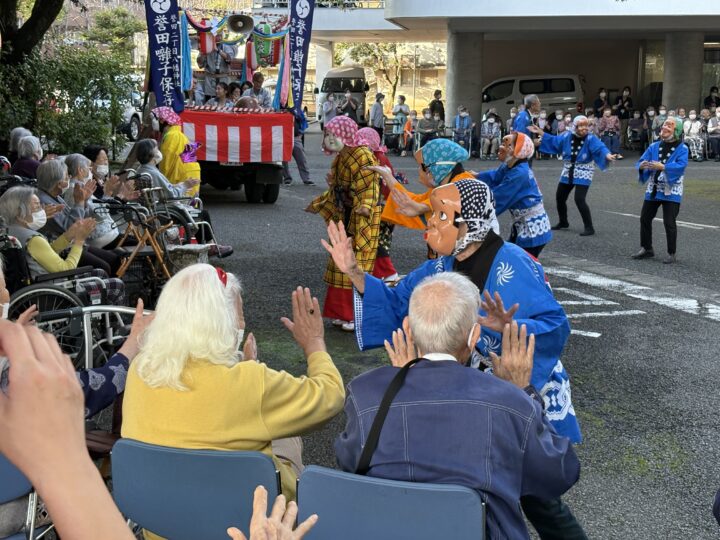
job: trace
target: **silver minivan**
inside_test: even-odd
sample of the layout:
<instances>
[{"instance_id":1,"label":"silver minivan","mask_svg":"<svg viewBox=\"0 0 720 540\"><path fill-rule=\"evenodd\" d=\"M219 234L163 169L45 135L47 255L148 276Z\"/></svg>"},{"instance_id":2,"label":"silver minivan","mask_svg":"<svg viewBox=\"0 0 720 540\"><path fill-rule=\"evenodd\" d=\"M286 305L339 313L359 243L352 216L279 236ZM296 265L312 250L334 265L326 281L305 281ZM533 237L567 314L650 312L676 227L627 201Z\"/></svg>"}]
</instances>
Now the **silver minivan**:
<instances>
[{"instance_id":1,"label":"silver minivan","mask_svg":"<svg viewBox=\"0 0 720 540\"><path fill-rule=\"evenodd\" d=\"M339 105L343 102L345 92L349 89L353 98L358 102L357 115L357 123L362 126L367 124L366 115L366 94L370 89L365 76L365 71L363 67L359 66L344 66L331 69L327 72L320 88L316 88L314 92L317 98L316 107L316 117L322 128L324 124L324 120L322 116L323 105L327 100L328 95L333 94L335 102Z\"/></svg>"},{"instance_id":2,"label":"silver minivan","mask_svg":"<svg viewBox=\"0 0 720 540\"><path fill-rule=\"evenodd\" d=\"M559 75L537 75L505 77L494 81L483 88L483 103L482 108L483 116L490 108L495 108L498 115L503 119L509 118L510 109L521 105L525 96L531 94L537 94L541 101L542 107L550 113L559 110L580 113L584 111L584 79L581 75L563 74Z\"/></svg>"}]
</instances>

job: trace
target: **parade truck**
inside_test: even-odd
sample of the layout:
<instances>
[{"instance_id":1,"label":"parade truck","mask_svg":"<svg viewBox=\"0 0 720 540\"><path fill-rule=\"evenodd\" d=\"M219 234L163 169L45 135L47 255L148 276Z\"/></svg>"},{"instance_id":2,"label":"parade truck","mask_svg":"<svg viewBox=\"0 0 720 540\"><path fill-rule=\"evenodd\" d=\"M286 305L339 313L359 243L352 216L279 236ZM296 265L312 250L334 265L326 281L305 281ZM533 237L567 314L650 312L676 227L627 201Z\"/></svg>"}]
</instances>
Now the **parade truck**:
<instances>
[{"instance_id":1,"label":"parade truck","mask_svg":"<svg viewBox=\"0 0 720 540\"><path fill-rule=\"evenodd\" d=\"M203 107L188 107L181 114L183 131L189 140L199 143L197 158L200 165L202 182L220 190L244 188L247 202L273 204L277 200L283 178L282 161L291 161L294 138L294 115L289 112L262 112L233 109L218 111Z\"/></svg>"}]
</instances>

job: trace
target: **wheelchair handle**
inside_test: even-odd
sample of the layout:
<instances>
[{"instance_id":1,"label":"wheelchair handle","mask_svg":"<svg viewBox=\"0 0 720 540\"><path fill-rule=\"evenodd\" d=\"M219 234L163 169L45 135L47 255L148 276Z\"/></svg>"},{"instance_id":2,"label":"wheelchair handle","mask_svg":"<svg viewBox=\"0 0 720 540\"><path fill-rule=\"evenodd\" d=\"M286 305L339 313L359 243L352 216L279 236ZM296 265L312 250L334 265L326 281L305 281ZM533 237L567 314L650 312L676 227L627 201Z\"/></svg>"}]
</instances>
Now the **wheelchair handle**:
<instances>
[{"instance_id":1,"label":"wheelchair handle","mask_svg":"<svg viewBox=\"0 0 720 540\"><path fill-rule=\"evenodd\" d=\"M39 313L34 319L38 322L44 322L49 320L81 317L87 314L104 313L113 313L131 315L135 315L135 309L130 307L120 306L95 305L91 306L76 307L60 310L48 311ZM147 310L143 310L143 315L149 315L154 312Z\"/></svg>"}]
</instances>

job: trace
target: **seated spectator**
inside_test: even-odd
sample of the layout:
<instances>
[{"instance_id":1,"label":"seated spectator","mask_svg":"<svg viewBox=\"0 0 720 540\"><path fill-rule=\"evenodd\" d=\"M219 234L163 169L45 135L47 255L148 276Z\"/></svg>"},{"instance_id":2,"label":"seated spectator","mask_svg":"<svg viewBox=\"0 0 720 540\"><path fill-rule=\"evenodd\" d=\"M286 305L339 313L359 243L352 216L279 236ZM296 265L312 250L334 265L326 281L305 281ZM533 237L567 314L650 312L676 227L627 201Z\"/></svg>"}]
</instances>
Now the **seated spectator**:
<instances>
[{"instance_id":1,"label":"seated spectator","mask_svg":"<svg viewBox=\"0 0 720 540\"><path fill-rule=\"evenodd\" d=\"M302 470L300 435L323 425L341 410L344 394L342 379L325 348L322 314L317 299L311 297L309 289L298 288L292 295L293 320L282 319L307 357L307 375L299 377L276 371L259 362L254 337L250 333L240 354L240 347L246 326L239 280L233 275L205 264L196 264L180 271L167 282L158 301L154 319L144 335L140 351L130 367L124 399L122 436L153 444L182 448L260 451L272 457L281 473L282 491L289 499L294 499L297 478ZM177 324L190 313L194 314L191 333L184 324Z\"/></svg>"},{"instance_id":2,"label":"seated spectator","mask_svg":"<svg viewBox=\"0 0 720 540\"><path fill-rule=\"evenodd\" d=\"M720 107L720 97L717 86L711 87L709 95L704 99L703 104L705 108L709 109L710 112L714 113L717 108Z\"/></svg>"},{"instance_id":3,"label":"seated spectator","mask_svg":"<svg viewBox=\"0 0 720 540\"><path fill-rule=\"evenodd\" d=\"M707 129L709 149L716 162L720 162L720 109L716 109L715 113L709 120Z\"/></svg>"},{"instance_id":4,"label":"seated spectator","mask_svg":"<svg viewBox=\"0 0 720 540\"><path fill-rule=\"evenodd\" d=\"M158 164L164 160L164 154L158 149L157 142L153 139L143 139L136 144L136 155L140 166L137 170L137 174L144 174L149 175L153 188L161 188L166 198L171 199L191 198L191 194L200 183L199 179L189 179L179 183L170 183L168 179L158 168ZM212 244L209 251L210 256L227 257L233 253L233 247L217 244ZM212 239L211 231L201 228L196 235L198 241ZM200 220L211 224L211 218L209 212L203 208L199 213ZM182 207L188 207L188 201L176 201L172 203Z\"/></svg>"},{"instance_id":5,"label":"seated spectator","mask_svg":"<svg viewBox=\"0 0 720 540\"><path fill-rule=\"evenodd\" d=\"M683 129L684 137L683 141L688 147L692 159L697 162L703 161L704 157L703 125L701 120L697 118L697 114L695 110L691 110L688 116L688 119L683 122Z\"/></svg>"},{"instance_id":6,"label":"seated spectator","mask_svg":"<svg viewBox=\"0 0 720 540\"><path fill-rule=\"evenodd\" d=\"M418 121L416 128L416 130L420 137L420 147L424 146L428 142L438 137L439 128L439 124L437 120L433 118L429 108L425 108L423 111L423 118Z\"/></svg>"},{"instance_id":7,"label":"seated spectator","mask_svg":"<svg viewBox=\"0 0 720 540\"><path fill-rule=\"evenodd\" d=\"M269 91L265 88L263 88L264 80L264 75L259 71L254 73L252 78L251 87L244 91L242 95L256 98L259 103L261 108L272 108L272 97Z\"/></svg>"},{"instance_id":8,"label":"seated spectator","mask_svg":"<svg viewBox=\"0 0 720 540\"><path fill-rule=\"evenodd\" d=\"M477 316L481 303L479 289L461 273L446 272L425 279L411 294L408 315L392 346L387 344L392 366L381 367L358 376L348 384L345 410L347 421L345 429L335 442L336 459L343 470L381 478L405 481L458 484L477 490L487 504L487 538L529 538L519 502L522 498L556 499L576 483L579 477L580 465L569 439L557 435L545 417L543 401L530 383L533 362L534 336L528 342L524 324L518 337L517 323L505 327L502 341L513 345L503 347L502 359L493 355L494 375L465 367L481 331ZM391 383L416 357L420 358L410 370L385 415L378 411ZM367 446L368 433L376 420L383 426L376 448Z\"/></svg>"},{"instance_id":9,"label":"seated spectator","mask_svg":"<svg viewBox=\"0 0 720 540\"><path fill-rule=\"evenodd\" d=\"M210 107L214 107L218 110L232 109L234 102L230 93L229 85L224 82L218 82L215 89L216 91L216 96L207 101L206 105Z\"/></svg>"},{"instance_id":10,"label":"seated spectator","mask_svg":"<svg viewBox=\"0 0 720 540\"><path fill-rule=\"evenodd\" d=\"M37 170L40 165L40 161L43 157L43 151L39 139L34 136L30 135L20 139L17 146L18 159L14 161L10 170L10 174L32 179L36 178Z\"/></svg>"},{"instance_id":11,"label":"seated spectator","mask_svg":"<svg viewBox=\"0 0 720 540\"><path fill-rule=\"evenodd\" d=\"M603 115L598 122L598 131L602 141L612 154L618 154L620 147L620 121L618 116L612 114L612 108L608 106L603 111ZM622 159L622 155L618 155L617 158Z\"/></svg>"},{"instance_id":12,"label":"seated spectator","mask_svg":"<svg viewBox=\"0 0 720 540\"><path fill-rule=\"evenodd\" d=\"M512 125L516 116L517 116L518 111L517 107L513 106L510 110L509 117L506 121L505 130L505 134L509 134L513 132Z\"/></svg>"},{"instance_id":13,"label":"seated spectator","mask_svg":"<svg viewBox=\"0 0 720 540\"><path fill-rule=\"evenodd\" d=\"M45 274L65 271L77 268L82 257L86 241L97 223L92 219L78 219L66 231L51 242L40 232L47 220L46 213L34 188L19 186L8 190L0 198L0 215L8 225L8 234L16 238L24 249L30 272L33 278ZM124 282L110 277L104 270L96 268L91 274L103 280L108 302L115 305L124 305ZM96 292L95 282L89 282L80 286ZM67 250L67 255L62 255Z\"/></svg>"},{"instance_id":14,"label":"seated spectator","mask_svg":"<svg viewBox=\"0 0 720 540\"><path fill-rule=\"evenodd\" d=\"M158 166L159 170L171 184L179 184L190 181L198 180L188 191L188 195L195 196L199 193L200 176L200 166L195 156L196 149L192 147L191 142L181 129L182 122L178 114L169 107L157 107L152 110L152 116L156 118L161 136L159 147L161 157Z\"/></svg>"},{"instance_id":15,"label":"seated spectator","mask_svg":"<svg viewBox=\"0 0 720 540\"><path fill-rule=\"evenodd\" d=\"M472 119L468 112L466 107L462 105L458 107L458 112L453 121L453 141L461 145L466 149L470 150L471 137L472 129L474 126Z\"/></svg>"},{"instance_id":16,"label":"seated spectator","mask_svg":"<svg viewBox=\"0 0 720 540\"><path fill-rule=\"evenodd\" d=\"M701 110L699 119L702 123L702 132L707 135L707 129L711 116L710 110L705 108Z\"/></svg>"},{"instance_id":17,"label":"seated spectator","mask_svg":"<svg viewBox=\"0 0 720 540\"><path fill-rule=\"evenodd\" d=\"M683 124L686 119L687 119L686 114L686 109L683 107L679 107L677 110L677 117L683 121ZM672 115L672 110L671 112L671 117Z\"/></svg>"},{"instance_id":18,"label":"seated spectator","mask_svg":"<svg viewBox=\"0 0 720 540\"><path fill-rule=\"evenodd\" d=\"M228 95L231 102L234 103L242 97L242 93L241 89L240 84L236 82L231 82L228 87Z\"/></svg>"},{"instance_id":19,"label":"seated spectator","mask_svg":"<svg viewBox=\"0 0 720 540\"><path fill-rule=\"evenodd\" d=\"M18 149L19 141L23 138L28 136L32 136L32 132L22 127L17 127L12 129L10 133L8 155L7 157L12 165L18 158Z\"/></svg>"},{"instance_id":20,"label":"seated spectator","mask_svg":"<svg viewBox=\"0 0 720 540\"><path fill-rule=\"evenodd\" d=\"M91 170L93 178L96 180L98 186L95 193L99 198L104 195L113 196L113 193L104 193L104 185L111 177L109 165L108 150L104 146L95 144L84 146L82 153L85 157L89 159L91 163Z\"/></svg>"},{"instance_id":21,"label":"seated spectator","mask_svg":"<svg viewBox=\"0 0 720 540\"><path fill-rule=\"evenodd\" d=\"M412 110L409 115L407 120L403 128L402 143L402 148L401 156L404 157L410 152L414 152L415 135L418 121L417 118L417 111Z\"/></svg>"},{"instance_id":22,"label":"seated spectator","mask_svg":"<svg viewBox=\"0 0 720 540\"><path fill-rule=\"evenodd\" d=\"M647 139L647 119L643 117L640 111L638 110L633 112L633 117L628 121L629 139L631 143L639 144L642 150L645 148Z\"/></svg>"},{"instance_id":23,"label":"seated spectator","mask_svg":"<svg viewBox=\"0 0 720 540\"><path fill-rule=\"evenodd\" d=\"M496 159L498 149L501 137L501 129L495 114L489 113L485 121L481 123L480 132L480 159Z\"/></svg>"}]
</instances>

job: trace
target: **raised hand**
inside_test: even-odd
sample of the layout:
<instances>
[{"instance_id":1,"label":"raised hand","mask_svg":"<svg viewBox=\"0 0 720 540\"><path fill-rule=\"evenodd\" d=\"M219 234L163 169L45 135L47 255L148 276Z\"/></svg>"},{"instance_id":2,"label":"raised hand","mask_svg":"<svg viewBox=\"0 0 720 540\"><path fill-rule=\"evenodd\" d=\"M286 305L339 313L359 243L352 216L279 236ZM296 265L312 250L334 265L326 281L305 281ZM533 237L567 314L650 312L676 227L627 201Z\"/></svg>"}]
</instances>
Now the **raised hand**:
<instances>
[{"instance_id":1,"label":"raised hand","mask_svg":"<svg viewBox=\"0 0 720 540\"><path fill-rule=\"evenodd\" d=\"M342 222L335 223L330 221L327 230L330 243L321 238L321 243L326 250L332 257L336 265L343 273L348 274L352 271L352 269L357 267L357 263L354 251L352 238L348 237Z\"/></svg>"},{"instance_id":2,"label":"raised hand","mask_svg":"<svg viewBox=\"0 0 720 540\"><path fill-rule=\"evenodd\" d=\"M310 289L299 287L292 294L292 320L285 317L280 318L284 325L292 334L295 340L305 353L306 357L315 352L326 350L324 339L324 328L320 306L317 298L311 296Z\"/></svg>"},{"instance_id":3,"label":"raised hand","mask_svg":"<svg viewBox=\"0 0 720 540\"><path fill-rule=\"evenodd\" d=\"M505 325L510 324L513 320L513 316L519 308L519 304L515 304L506 310L500 294L496 291L493 299L487 290L484 293L484 298L481 305L487 315L479 317L479 321L482 326L497 332L503 332Z\"/></svg>"},{"instance_id":4,"label":"raised hand","mask_svg":"<svg viewBox=\"0 0 720 540\"><path fill-rule=\"evenodd\" d=\"M318 515L312 515L293 530L298 511L297 504L293 501L286 505L285 495L279 495L276 499L270 517L267 517L267 490L262 486L258 486L254 492L253 513L250 524L250 540L301 540L318 521ZM234 527L227 529L228 536L233 540L248 540L242 532Z\"/></svg>"},{"instance_id":5,"label":"raised hand","mask_svg":"<svg viewBox=\"0 0 720 540\"><path fill-rule=\"evenodd\" d=\"M243 360L258 360L258 352L257 343L253 333L249 333L246 338L245 343L243 347Z\"/></svg>"},{"instance_id":6,"label":"raised hand","mask_svg":"<svg viewBox=\"0 0 720 540\"><path fill-rule=\"evenodd\" d=\"M48 204L43 206L44 211L45 209L46 217L48 220L50 219L59 213L63 211L65 205L61 204Z\"/></svg>"},{"instance_id":7,"label":"raised hand","mask_svg":"<svg viewBox=\"0 0 720 540\"><path fill-rule=\"evenodd\" d=\"M409 328L409 322L408 317L404 317L402 328L393 332L392 337L392 344L385 340L384 345L393 366L400 368L417 357L417 353Z\"/></svg>"},{"instance_id":8,"label":"raised hand","mask_svg":"<svg viewBox=\"0 0 720 540\"><path fill-rule=\"evenodd\" d=\"M416 217L426 213L431 209L426 205L415 201L405 192L395 188L392 193L392 197L396 204L399 213L409 217Z\"/></svg>"},{"instance_id":9,"label":"raised hand","mask_svg":"<svg viewBox=\"0 0 720 540\"><path fill-rule=\"evenodd\" d=\"M398 183L392 173L392 170L386 166L375 165L363 167L367 170L370 170L379 174L384 182L388 187L389 189L393 189Z\"/></svg>"},{"instance_id":10,"label":"raised hand","mask_svg":"<svg viewBox=\"0 0 720 540\"><path fill-rule=\"evenodd\" d=\"M138 299L134 316L133 317L130 334L118 352L124 355L131 362L140 350L140 340L145 331L155 317L155 313L144 315L144 304L142 299Z\"/></svg>"},{"instance_id":11,"label":"raised hand","mask_svg":"<svg viewBox=\"0 0 720 540\"><path fill-rule=\"evenodd\" d=\"M514 321L510 324L506 324L503 330L502 345L502 354L500 358L491 351L490 356L493 363L493 374L498 377L521 388L527 387L530 383L533 364L535 337L532 333L528 339L526 325L522 325L518 333L518 323Z\"/></svg>"}]
</instances>

